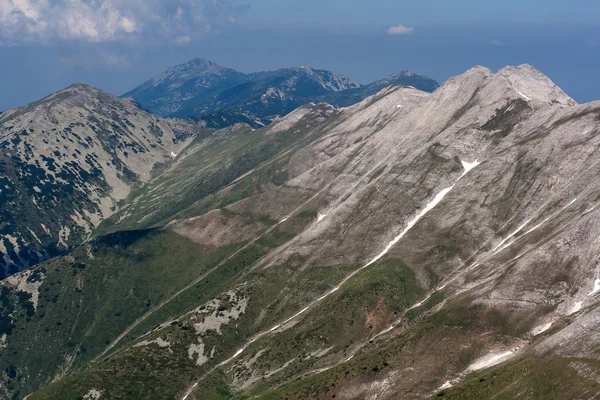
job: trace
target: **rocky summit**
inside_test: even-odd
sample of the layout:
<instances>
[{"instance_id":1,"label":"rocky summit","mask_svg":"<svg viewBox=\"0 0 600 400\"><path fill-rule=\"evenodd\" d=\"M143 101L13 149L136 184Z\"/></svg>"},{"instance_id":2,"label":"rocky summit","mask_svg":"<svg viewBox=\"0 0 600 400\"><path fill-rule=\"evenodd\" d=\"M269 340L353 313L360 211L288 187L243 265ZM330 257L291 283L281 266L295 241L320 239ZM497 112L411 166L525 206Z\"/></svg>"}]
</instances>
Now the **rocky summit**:
<instances>
[{"instance_id":1,"label":"rocky summit","mask_svg":"<svg viewBox=\"0 0 600 400\"><path fill-rule=\"evenodd\" d=\"M597 396L600 383L599 329L600 309L600 273L598 266L600 223L600 102L577 104L549 79L528 64L494 72L479 66L451 79L431 93L406 86L389 86L345 109L310 102L261 129L241 123L220 130L192 133L185 123L151 117L129 101L106 98L101 107L87 95L92 89L77 86L31 106L0 115L4 152L3 170L12 171L8 182L28 182L26 165L36 165L36 183L8 193L23 193L6 204L30 204L26 218L43 222L53 236L65 224L53 221L61 196L72 198L84 188L90 201L64 214L86 217L89 231L97 224L90 214L106 217L86 243L0 282L0 397L30 399L391 399L440 398L459 399L587 399ZM68 121L81 121L90 134L66 135ZM43 178L55 172L49 162L31 155L43 151L67 177ZM18 229L23 235L28 226L42 240L33 222ZM49 196L44 211L35 211L43 196ZM49 101L61 102L62 107L44 108ZM53 192L43 182L63 185ZM81 155L59 160L78 149ZM5 222L5 235L16 231Z\"/></svg>"}]
</instances>

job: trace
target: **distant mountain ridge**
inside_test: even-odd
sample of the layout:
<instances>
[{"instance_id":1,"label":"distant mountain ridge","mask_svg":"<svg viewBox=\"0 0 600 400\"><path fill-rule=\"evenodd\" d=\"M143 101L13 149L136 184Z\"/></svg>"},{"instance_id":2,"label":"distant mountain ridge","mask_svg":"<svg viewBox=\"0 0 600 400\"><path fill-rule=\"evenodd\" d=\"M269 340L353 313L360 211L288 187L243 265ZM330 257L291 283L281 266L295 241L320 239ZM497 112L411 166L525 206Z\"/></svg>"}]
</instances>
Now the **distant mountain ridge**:
<instances>
[{"instance_id":1,"label":"distant mountain ridge","mask_svg":"<svg viewBox=\"0 0 600 400\"><path fill-rule=\"evenodd\" d=\"M319 70L304 66L247 74L223 67L203 59L195 59L180 65L172 67L122 96L130 97L152 112L164 117L191 117L198 121L203 121L209 128L221 128L241 122L249 124L255 128L266 125L281 118L304 104L326 102L338 107L345 107L357 103L391 85L411 86L430 93L440 86L436 81L409 71L400 72L367 85L361 85L347 77L325 70Z\"/></svg>"},{"instance_id":2,"label":"distant mountain ridge","mask_svg":"<svg viewBox=\"0 0 600 400\"><path fill-rule=\"evenodd\" d=\"M158 115L165 116L187 116L206 112L202 105L208 103L225 90L247 81L248 77L243 73L223 67L209 61L201 59L194 59L183 64L172 67L122 96L132 98L149 110Z\"/></svg>"}]
</instances>

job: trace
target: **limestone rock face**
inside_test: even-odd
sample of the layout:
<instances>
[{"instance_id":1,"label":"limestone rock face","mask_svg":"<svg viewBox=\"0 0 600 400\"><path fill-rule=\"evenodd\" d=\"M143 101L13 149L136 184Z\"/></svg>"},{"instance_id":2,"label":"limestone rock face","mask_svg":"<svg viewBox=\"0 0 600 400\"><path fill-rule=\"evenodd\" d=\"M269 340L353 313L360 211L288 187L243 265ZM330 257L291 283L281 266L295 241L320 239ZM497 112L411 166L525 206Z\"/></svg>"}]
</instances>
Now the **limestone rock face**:
<instances>
[{"instance_id":1,"label":"limestone rock face","mask_svg":"<svg viewBox=\"0 0 600 400\"><path fill-rule=\"evenodd\" d=\"M88 237L101 220L112 214L117 208L117 203L129 195L131 188L149 181L157 167L169 164L193 136L196 128L180 122L164 120L148 113L129 100L123 100L86 85L73 85L32 104L0 114L0 199L2 211L0 215L0 276L4 276L45 259L75 244L79 244Z\"/></svg>"}]
</instances>

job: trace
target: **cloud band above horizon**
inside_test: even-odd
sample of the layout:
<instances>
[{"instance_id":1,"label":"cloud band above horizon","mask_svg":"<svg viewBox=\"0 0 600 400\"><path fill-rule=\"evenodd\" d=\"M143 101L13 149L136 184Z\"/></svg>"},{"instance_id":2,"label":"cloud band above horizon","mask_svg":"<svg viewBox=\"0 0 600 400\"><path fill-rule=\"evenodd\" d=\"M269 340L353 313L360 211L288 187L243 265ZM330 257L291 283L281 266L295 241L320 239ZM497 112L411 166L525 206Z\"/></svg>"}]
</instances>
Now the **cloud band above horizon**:
<instances>
[{"instance_id":1,"label":"cloud band above horizon","mask_svg":"<svg viewBox=\"0 0 600 400\"><path fill-rule=\"evenodd\" d=\"M0 45L13 45L25 43L53 43L59 40L74 41L84 41L93 43L140 39L143 35L144 39L168 41L178 44L186 44L195 38L233 23L247 12L250 6L235 6L225 0L30 0L0 0Z\"/></svg>"}]
</instances>

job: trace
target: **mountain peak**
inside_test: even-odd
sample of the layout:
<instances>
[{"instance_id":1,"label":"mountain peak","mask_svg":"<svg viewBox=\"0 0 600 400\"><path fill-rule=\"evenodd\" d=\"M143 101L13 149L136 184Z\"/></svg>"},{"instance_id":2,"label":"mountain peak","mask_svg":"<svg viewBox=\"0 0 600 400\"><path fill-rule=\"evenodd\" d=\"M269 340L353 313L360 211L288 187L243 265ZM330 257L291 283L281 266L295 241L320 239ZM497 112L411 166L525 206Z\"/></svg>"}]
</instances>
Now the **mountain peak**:
<instances>
[{"instance_id":1,"label":"mountain peak","mask_svg":"<svg viewBox=\"0 0 600 400\"><path fill-rule=\"evenodd\" d=\"M505 66L498 71L498 74L510 74L514 73L519 74L523 74L527 75L528 74L540 76L546 76L530 64L525 63L517 66L510 66L512 65Z\"/></svg>"},{"instance_id":2,"label":"mountain peak","mask_svg":"<svg viewBox=\"0 0 600 400\"><path fill-rule=\"evenodd\" d=\"M298 65L300 66L293 67L292 70L297 70L310 71L314 71L314 69L308 66L304 65Z\"/></svg>"},{"instance_id":3,"label":"mountain peak","mask_svg":"<svg viewBox=\"0 0 600 400\"><path fill-rule=\"evenodd\" d=\"M151 80L156 84L163 82L166 80L183 76L191 76L204 73L208 71L213 72L227 70L227 68L221 66L211 61L201 58L195 58L186 62L169 68Z\"/></svg>"},{"instance_id":4,"label":"mountain peak","mask_svg":"<svg viewBox=\"0 0 600 400\"><path fill-rule=\"evenodd\" d=\"M86 94L90 94L97 93L102 91L96 88L84 83L75 83L70 85L65 88L58 91L49 96L55 97L59 95L71 95Z\"/></svg>"},{"instance_id":5,"label":"mountain peak","mask_svg":"<svg viewBox=\"0 0 600 400\"><path fill-rule=\"evenodd\" d=\"M211 68L225 68L209 60L202 58L197 57L199 58L194 58L180 65L184 66L202 68L208 69Z\"/></svg>"},{"instance_id":6,"label":"mountain peak","mask_svg":"<svg viewBox=\"0 0 600 400\"><path fill-rule=\"evenodd\" d=\"M418 88L420 90L428 92L432 92L439 87L439 83L432 79L416 73L412 71L405 70L399 72L393 73L382 79L365 86L366 92L372 95L378 92L386 87L394 85Z\"/></svg>"},{"instance_id":7,"label":"mountain peak","mask_svg":"<svg viewBox=\"0 0 600 400\"><path fill-rule=\"evenodd\" d=\"M395 79L401 77L409 77L417 75L419 75L412 71L411 71L406 70L402 71L390 74L387 78Z\"/></svg>"},{"instance_id":8,"label":"mountain peak","mask_svg":"<svg viewBox=\"0 0 600 400\"><path fill-rule=\"evenodd\" d=\"M64 89L62 90L70 89L74 89L85 90L94 89L93 87L87 84L83 83L75 83L70 85Z\"/></svg>"},{"instance_id":9,"label":"mountain peak","mask_svg":"<svg viewBox=\"0 0 600 400\"><path fill-rule=\"evenodd\" d=\"M577 104L546 76L530 65L524 64L519 66L507 66L494 73L488 68L479 65L472 68L462 74L449 79L443 86L443 92L468 93L474 94L484 87L487 87L487 92L481 92L479 96L484 96L489 101L501 101L508 99L521 99L533 106L557 105L563 107Z\"/></svg>"},{"instance_id":10,"label":"mountain peak","mask_svg":"<svg viewBox=\"0 0 600 400\"><path fill-rule=\"evenodd\" d=\"M50 106L67 101L72 104L85 101L92 98L99 100L109 101L113 100L117 102L118 98L108 93L87 84L81 83L76 83L51 94L37 102L30 104L33 105L43 105Z\"/></svg>"},{"instance_id":11,"label":"mountain peak","mask_svg":"<svg viewBox=\"0 0 600 400\"><path fill-rule=\"evenodd\" d=\"M235 70L223 67L211 61L201 58L195 58L184 63L172 67L143 83L131 91L121 96L133 98L145 107L153 112L163 116L172 115L193 115L202 104L212 100L219 93L247 81L248 77L244 74Z\"/></svg>"},{"instance_id":12,"label":"mountain peak","mask_svg":"<svg viewBox=\"0 0 600 400\"><path fill-rule=\"evenodd\" d=\"M496 76L508 81L510 85L521 97L527 101L533 101L535 100L546 103L559 104L565 106L575 105L577 103L561 90L554 82L541 72L529 64L524 64L517 66L507 66L499 70L496 74Z\"/></svg>"}]
</instances>

